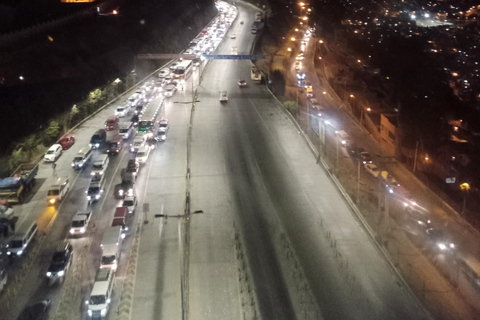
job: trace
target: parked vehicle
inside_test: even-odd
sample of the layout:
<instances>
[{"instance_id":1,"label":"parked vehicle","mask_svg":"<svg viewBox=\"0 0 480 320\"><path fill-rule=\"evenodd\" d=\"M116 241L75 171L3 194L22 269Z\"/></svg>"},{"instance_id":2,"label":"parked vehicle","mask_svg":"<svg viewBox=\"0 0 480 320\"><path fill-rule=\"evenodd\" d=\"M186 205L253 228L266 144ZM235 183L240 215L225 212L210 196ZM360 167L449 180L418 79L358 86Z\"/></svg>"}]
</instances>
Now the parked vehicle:
<instances>
[{"instance_id":1,"label":"parked vehicle","mask_svg":"<svg viewBox=\"0 0 480 320\"><path fill-rule=\"evenodd\" d=\"M73 135L67 134L68 135L65 135L60 139L59 144L61 145L63 150L66 150L70 148L75 142L75 138Z\"/></svg>"},{"instance_id":2,"label":"parked vehicle","mask_svg":"<svg viewBox=\"0 0 480 320\"><path fill-rule=\"evenodd\" d=\"M48 149L44 156L44 161L47 162L54 162L59 158L62 153L62 146L59 144L54 144Z\"/></svg>"},{"instance_id":3,"label":"parked vehicle","mask_svg":"<svg viewBox=\"0 0 480 320\"><path fill-rule=\"evenodd\" d=\"M12 173L11 177L0 179L0 199L4 199L11 203L22 203L24 199L27 194L33 187L35 183L35 177L38 172L38 164L22 164Z\"/></svg>"}]
</instances>

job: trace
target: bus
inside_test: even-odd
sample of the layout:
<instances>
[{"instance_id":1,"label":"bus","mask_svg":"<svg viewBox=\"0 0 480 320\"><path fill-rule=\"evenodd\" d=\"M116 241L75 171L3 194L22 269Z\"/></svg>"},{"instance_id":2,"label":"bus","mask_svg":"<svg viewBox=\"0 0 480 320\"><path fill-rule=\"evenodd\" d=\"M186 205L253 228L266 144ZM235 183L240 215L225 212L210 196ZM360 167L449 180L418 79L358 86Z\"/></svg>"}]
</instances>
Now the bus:
<instances>
[{"instance_id":1,"label":"bus","mask_svg":"<svg viewBox=\"0 0 480 320\"><path fill-rule=\"evenodd\" d=\"M138 131L139 132L144 132L146 133L153 132L153 130L154 122L150 120L141 120L140 122L139 120Z\"/></svg>"},{"instance_id":2,"label":"bus","mask_svg":"<svg viewBox=\"0 0 480 320\"><path fill-rule=\"evenodd\" d=\"M174 79L185 79L189 76L192 71L193 67L192 69L193 64L192 60L184 60L179 62L174 71Z\"/></svg>"}]
</instances>

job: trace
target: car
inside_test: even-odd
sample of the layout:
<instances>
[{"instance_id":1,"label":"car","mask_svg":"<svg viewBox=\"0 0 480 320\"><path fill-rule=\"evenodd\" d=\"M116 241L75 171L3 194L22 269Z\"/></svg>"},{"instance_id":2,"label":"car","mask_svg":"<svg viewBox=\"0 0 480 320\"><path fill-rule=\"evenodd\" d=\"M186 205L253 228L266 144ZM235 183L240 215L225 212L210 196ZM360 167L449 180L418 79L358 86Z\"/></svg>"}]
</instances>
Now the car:
<instances>
[{"instance_id":1,"label":"car","mask_svg":"<svg viewBox=\"0 0 480 320\"><path fill-rule=\"evenodd\" d=\"M17 319L18 320L47 320L51 302L50 300L44 300L36 303L24 309L20 314Z\"/></svg>"},{"instance_id":2,"label":"car","mask_svg":"<svg viewBox=\"0 0 480 320\"><path fill-rule=\"evenodd\" d=\"M59 144L54 144L48 149L44 156L44 161L47 162L55 162L62 153L62 146Z\"/></svg>"},{"instance_id":3,"label":"car","mask_svg":"<svg viewBox=\"0 0 480 320\"><path fill-rule=\"evenodd\" d=\"M122 206L127 207L128 209L129 214L134 214L136 209L137 204L137 200L136 196L132 195L128 196L128 195L124 198Z\"/></svg>"},{"instance_id":4,"label":"car","mask_svg":"<svg viewBox=\"0 0 480 320\"><path fill-rule=\"evenodd\" d=\"M171 74L171 71L168 69L167 68L160 70L160 71L158 75L158 78L164 78Z\"/></svg>"},{"instance_id":5,"label":"car","mask_svg":"<svg viewBox=\"0 0 480 320\"><path fill-rule=\"evenodd\" d=\"M61 145L63 150L66 150L70 148L75 142L75 138L73 135L67 134L68 135L64 135L59 141L60 146Z\"/></svg>"},{"instance_id":6,"label":"car","mask_svg":"<svg viewBox=\"0 0 480 320\"><path fill-rule=\"evenodd\" d=\"M227 91L221 91L220 94L220 99L219 97L220 102L227 102L228 100Z\"/></svg>"},{"instance_id":7,"label":"car","mask_svg":"<svg viewBox=\"0 0 480 320\"><path fill-rule=\"evenodd\" d=\"M166 140L167 131L164 131L159 128L159 130L157 132L157 136L156 139L155 137L156 141L158 141L162 142Z\"/></svg>"},{"instance_id":8,"label":"car","mask_svg":"<svg viewBox=\"0 0 480 320\"><path fill-rule=\"evenodd\" d=\"M363 148L359 148L358 153L359 158L362 162L363 164L372 163L372 158L370 154L365 150Z\"/></svg>"},{"instance_id":9,"label":"car","mask_svg":"<svg viewBox=\"0 0 480 320\"><path fill-rule=\"evenodd\" d=\"M47 278L52 282L65 276L65 274L68 270L72 262L73 254L73 247L68 241L59 245L53 255L51 261L50 265L46 274Z\"/></svg>"},{"instance_id":10,"label":"car","mask_svg":"<svg viewBox=\"0 0 480 320\"><path fill-rule=\"evenodd\" d=\"M241 79L238 81L238 83L239 87L243 87L247 86L247 82L245 80Z\"/></svg>"},{"instance_id":11,"label":"car","mask_svg":"<svg viewBox=\"0 0 480 320\"><path fill-rule=\"evenodd\" d=\"M117 194L119 198L124 199L128 196L133 196L134 189L133 182L134 181L128 180L124 180L126 181L122 181L122 183L118 185L118 189Z\"/></svg>"},{"instance_id":12,"label":"car","mask_svg":"<svg viewBox=\"0 0 480 320\"><path fill-rule=\"evenodd\" d=\"M173 71L175 70L178 65L178 62L173 62L169 67L170 70Z\"/></svg>"},{"instance_id":13,"label":"car","mask_svg":"<svg viewBox=\"0 0 480 320\"><path fill-rule=\"evenodd\" d=\"M158 131L166 132L168 129L168 121L167 119L163 119L159 121L159 127Z\"/></svg>"},{"instance_id":14,"label":"car","mask_svg":"<svg viewBox=\"0 0 480 320\"><path fill-rule=\"evenodd\" d=\"M115 115L119 117L124 117L126 116L128 112L128 108L123 106L120 106L119 108L118 106L115 112Z\"/></svg>"},{"instance_id":15,"label":"car","mask_svg":"<svg viewBox=\"0 0 480 320\"><path fill-rule=\"evenodd\" d=\"M306 76L305 73L297 73L296 76L298 80L304 80Z\"/></svg>"},{"instance_id":16,"label":"car","mask_svg":"<svg viewBox=\"0 0 480 320\"><path fill-rule=\"evenodd\" d=\"M235 34L231 34L230 38L232 39L236 39L236 35Z\"/></svg>"},{"instance_id":17,"label":"car","mask_svg":"<svg viewBox=\"0 0 480 320\"><path fill-rule=\"evenodd\" d=\"M313 97L314 96L313 91L313 90L312 86L307 86L306 90L306 94L307 98Z\"/></svg>"},{"instance_id":18,"label":"car","mask_svg":"<svg viewBox=\"0 0 480 320\"><path fill-rule=\"evenodd\" d=\"M445 251L455 249L455 245L450 239L446 232L444 230L436 228L427 228L426 232L429 238L441 251Z\"/></svg>"},{"instance_id":19,"label":"car","mask_svg":"<svg viewBox=\"0 0 480 320\"><path fill-rule=\"evenodd\" d=\"M114 116L116 117L112 117L106 120L104 126L106 131L110 131L115 130L118 126L119 121L118 117Z\"/></svg>"},{"instance_id":20,"label":"car","mask_svg":"<svg viewBox=\"0 0 480 320\"><path fill-rule=\"evenodd\" d=\"M347 151L350 155L354 157L358 157L359 156L359 152L360 148L358 148L356 144L354 142L350 141L348 141L345 146Z\"/></svg>"},{"instance_id":21,"label":"car","mask_svg":"<svg viewBox=\"0 0 480 320\"><path fill-rule=\"evenodd\" d=\"M297 61L300 61L304 59L303 54L298 54L296 58Z\"/></svg>"},{"instance_id":22,"label":"car","mask_svg":"<svg viewBox=\"0 0 480 320\"><path fill-rule=\"evenodd\" d=\"M346 146L347 144L350 140L349 135L343 130L336 130L335 133L338 139L341 143L342 145Z\"/></svg>"},{"instance_id":23,"label":"car","mask_svg":"<svg viewBox=\"0 0 480 320\"><path fill-rule=\"evenodd\" d=\"M380 173L380 172L378 168L375 164L371 163L368 163L364 165L365 170L377 179Z\"/></svg>"},{"instance_id":24,"label":"car","mask_svg":"<svg viewBox=\"0 0 480 320\"><path fill-rule=\"evenodd\" d=\"M170 83L166 85L163 92L165 97L172 97L175 92L176 92L177 88L175 84Z\"/></svg>"},{"instance_id":25,"label":"car","mask_svg":"<svg viewBox=\"0 0 480 320\"><path fill-rule=\"evenodd\" d=\"M297 61L295 63L295 70L299 71L301 68L301 62Z\"/></svg>"},{"instance_id":26,"label":"car","mask_svg":"<svg viewBox=\"0 0 480 320\"><path fill-rule=\"evenodd\" d=\"M135 108L135 112L133 112L137 115L140 115L144 113L145 109L144 111L144 106L142 103L141 105L137 105Z\"/></svg>"},{"instance_id":27,"label":"car","mask_svg":"<svg viewBox=\"0 0 480 320\"><path fill-rule=\"evenodd\" d=\"M400 186L400 185L391 174L386 171L381 171L380 174L381 177L386 184L387 188L390 193L392 193L394 192L394 188Z\"/></svg>"},{"instance_id":28,"label":"car","mask_svg":"<svg viewBox=\"0 0 480 320\"><path fill-rule=\"evenodd\" d=\"M139 147L137 152L136 154L136 158L135 158L138 162L140 164L144 164L147 162L150 152L150 147L148 146L141 146L143 147Z\"/></svg>"}]
</instances>

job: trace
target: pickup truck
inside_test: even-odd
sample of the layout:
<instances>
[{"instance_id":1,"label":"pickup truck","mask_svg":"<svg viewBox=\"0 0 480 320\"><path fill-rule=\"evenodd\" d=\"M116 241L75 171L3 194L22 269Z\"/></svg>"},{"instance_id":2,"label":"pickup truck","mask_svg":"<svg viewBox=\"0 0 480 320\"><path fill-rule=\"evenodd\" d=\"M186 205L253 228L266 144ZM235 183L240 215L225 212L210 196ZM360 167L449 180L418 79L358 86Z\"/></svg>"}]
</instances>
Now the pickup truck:
<instances>
[{"instance_id":1,"label":"pickup truck","mask_svg":"<svg viewBox=\"0 0 480 320\"><path fill-rule=\"evenodd\" d=\"M89 212L79 212L73 217L70 230L70 234L73 235L81 235L85 233L86 231L92 215L92 211L87 211Z\"/></svg>"},{"instance_id":2,"label":"pickup truck","mask_svg":"<svg viewBox=\"0 0 480 320\"><path fill-rule=\"evenodd\" d=\"M11 177L0 179L0 199L6 199L10 203L22 203L25 198L26 194L31 190L35 183L35 177L38 172L38 164L22 164L12 173Z\"/></svg>"}]
</instances>

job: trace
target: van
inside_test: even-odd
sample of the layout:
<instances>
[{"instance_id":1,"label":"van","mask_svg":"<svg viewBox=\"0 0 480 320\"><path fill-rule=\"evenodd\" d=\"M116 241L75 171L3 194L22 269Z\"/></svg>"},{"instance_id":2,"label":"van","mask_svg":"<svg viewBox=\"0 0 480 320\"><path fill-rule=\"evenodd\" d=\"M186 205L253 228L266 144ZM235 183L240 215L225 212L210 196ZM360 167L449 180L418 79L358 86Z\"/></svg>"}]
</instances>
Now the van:
<instances>
[{"instance_id":1,"label":"van","mask_svg":"<svg viewBox=\"0 0 480 320\"><path fill-rule=\"evenodd\" d=\"M127 139L133 134L134 124L133 122L127 122L121 124L119 130L119 134L124 140Z\"/></svg>"},{"instance_id":2,"label":"van","mask_svg":"<svg viewBox=\"0 0 480 320\"><path fill-rule=\"evenodd\" d=\"M63 198L69 190L70 188L69 179L65 177L58 177L52 184L47 193L47 199L48 203L52 205L58 202L62 201Z\"/></svg>"},{"instance_id":3,"label":"van","mask_svg":"<svg viewBox=\"0 0 480 320\"><path fill-rule=\"evenodd\" d=\"M98 269L96 273L94 285L91 292L90 297L86 302L88 309L87 313L90 318L104 318L108 313L111 301L113 290L114 278L114 274L113 270L107 269Z\"/></svg>"},{"instance_id":4,"label":"van","mask_svg":"<svg viewBox=\"0 0 480 320\"><path fill-rule=\"evenodd\" d=\"M104 191L105 187L105 180L103 175L99 175L100 179L100 180L92 180L87 191L86 192L87 196L87 200L90 201L94 202L99 200Z\"/></svg>"},{"instance_id":5,"label":"van","mask_svg":"<svg viewBox=\"0 0 480 320\"><path fill-rule=\"evenodd\" d=\"M77 153L72 162L72 167L75 169L81 169L86 166L85 165L87 161L91 158L93 152L90 146L82 148L82 149Z\"/></svg>"},{"instance_id":6,"label":"van","mask_svg":"<svg viewBox=\"0 0 480 320\"><path fill-rule=\"evenodd\" d=\"M98 156L93 165L93 168L91 174L92 176L99 175L103 175L108 166L109 162L109 158L107 154L102 154Z\"/></svg>"},{"instance_id":7,"label":"van","mask_svg":"<svg viewBox=\"0 0 480 320\"><path fill-rule=\"evenodd\" d=\"M89 144L92 149L98 149L102 147L106 140L106 131L103 129L98 129L91 138L90 143L91 144Z\"/></svg>"},{"instance_id":8,"label":"van","mask_svg":"<svg viewBox=\"0 0 480 320\"><path fill-rule=\"evenodd\" d=\"M148 158L150 151L150 147L146 146L143 146L138 148L135 159L139 164L145 164L148 159Z\"/></svg>"},{"instance_id":9,"label":"van","mask_svg":"<svg viewBox=\"0 0 480 320\"><path fill-rule=\"evenodd\" d=\"M38 223L34 222L30 224L25 224L20 227L15 233L13 237L7 245L7 254L11 259L15 256L19 257L25 252L27 247L33 240L38 230L37 228L37 224Z\"/></svg>"},{"instance_id":10,"label":"van","mask_svg":"<svg viewBox=\"0 0 480 320\"><path fill-rule=\"evenodd\" d=\"M123 141L121 136L117 135L109 142L107 153L110 155L118 155L121 150L122 150L123 146Z\"/></svg>"}]
</instances>

